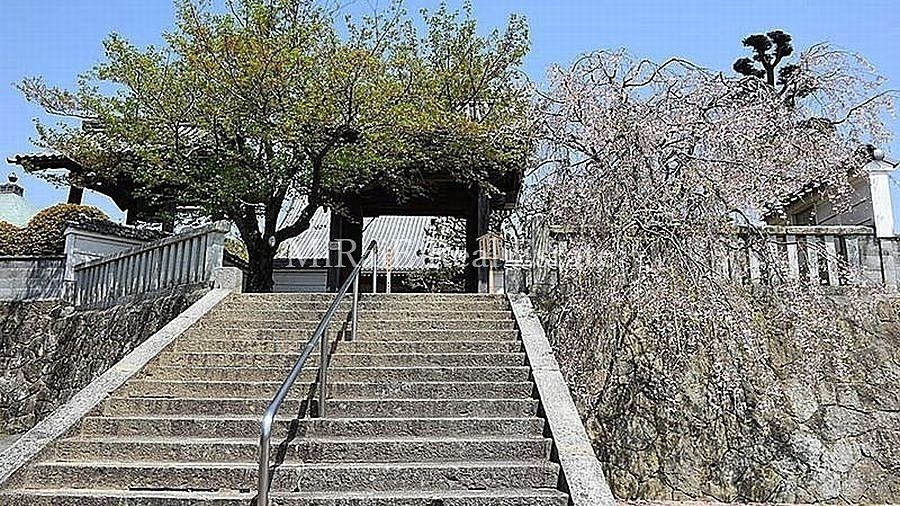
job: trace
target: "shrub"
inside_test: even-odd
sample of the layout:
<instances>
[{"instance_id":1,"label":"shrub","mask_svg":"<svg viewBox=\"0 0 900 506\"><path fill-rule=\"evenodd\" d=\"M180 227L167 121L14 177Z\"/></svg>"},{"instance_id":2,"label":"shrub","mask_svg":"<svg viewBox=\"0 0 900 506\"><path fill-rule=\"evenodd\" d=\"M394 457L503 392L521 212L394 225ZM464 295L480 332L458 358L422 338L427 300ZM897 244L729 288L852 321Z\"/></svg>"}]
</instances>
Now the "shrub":
<instances>
[{"instance_id":1,"label":"shrub","mask_svg":"<svg viewBox=\"0 0 900 506\"><path fill-rule=\"evenodd\" d=\"M4 221L0 221L0 256L17 255L20 249L21 236L24 232L23 229Z\"/></svg>"},{"instance_id":2,"label":"shrub","mask_svg":"<svg viewBox=\"0 0 900 506\"><path fill-rule=\"evenodd\" d=\"M19 254L32 255L55 255L62 254L64 249L64 233L68 223L75 222L98 220L108 221L107 216L96 207L71 204L59 204L40 211L30 219L23 233Z\"/></svg>"}]
</instances>

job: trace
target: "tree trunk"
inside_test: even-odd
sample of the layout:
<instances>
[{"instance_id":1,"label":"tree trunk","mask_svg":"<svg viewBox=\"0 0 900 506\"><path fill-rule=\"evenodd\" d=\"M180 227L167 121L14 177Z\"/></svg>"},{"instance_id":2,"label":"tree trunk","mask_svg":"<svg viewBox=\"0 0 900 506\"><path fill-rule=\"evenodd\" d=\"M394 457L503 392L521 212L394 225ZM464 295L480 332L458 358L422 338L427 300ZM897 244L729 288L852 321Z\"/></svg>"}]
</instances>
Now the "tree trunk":
<instances>
[{"instance_id":1,"label":"tree trunk","mask_svg":"<svg viewBox=\"0 0 900 506\"><path fill-rule=\"evenodd\" d=\"M276 232L274 219L267 223L267 230L260 231L256 211L252 206L245 206L240 209L232 211L229 215L238 229L248 252L248 266L245 275L247 279L247 292L264 293L272 292L274 287L273 273L274 263L274 257L280 243L297 236L307 230L317 206L308 207L307 212L302 213L301 218L291 225ZM277 205L279 210L281 206L280 200ZM277 212L272 212L272 216L277 216Z\"/></svg>"},{"instance_id":2,"label":"tree trunk","mask_svg":"<svg viewBox=\"0 0 900 506\"><path fill-rule=\"evenodd\" d=\"M266 243L260 243L252 246L248 244L248 268L247 275L248 281L247 288L248 292L261 293L265 293L272 292L274 287L273 272L275 249Z\"/></svg>"},{"instance_id":3,"label":"tree trunk","mask_svg":"<svg viewBox=\"0 0 900 506\"><path fill-rule=\"evenodd\" d=\"M765 67L767 83L774 88L776 83L775 76L775 69L774 65L770 67L768 66Z\"/></svg>"}]
</instances>

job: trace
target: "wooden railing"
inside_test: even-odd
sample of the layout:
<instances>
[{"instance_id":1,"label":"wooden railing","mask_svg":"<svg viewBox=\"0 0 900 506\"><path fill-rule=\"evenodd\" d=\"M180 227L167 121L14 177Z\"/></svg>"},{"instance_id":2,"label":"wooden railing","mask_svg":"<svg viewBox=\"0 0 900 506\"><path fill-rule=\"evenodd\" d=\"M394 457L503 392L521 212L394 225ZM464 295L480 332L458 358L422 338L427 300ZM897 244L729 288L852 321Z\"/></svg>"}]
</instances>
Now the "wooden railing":
<instances>
[{"instance_id":1,"label":"wooden railing","mask_svg":"<svg viewBox=\"0 0 900 506\"><path fill-rule=\"evenodd\" d=\"M856 285L864 282L883 283L895 288L897 277L892 253L896 241L878 239L872 228L864 226L763 226L751 229L743 229L732 244L731 251L725 254L720 268L724 274L734 279L755 284L769 284L785 278L821 285L836 286Z\"/></svg>"},{"instance_id":2,"label":"wooden railing","mask_svg":"<svg viewBox=\"0 0 900 506\"><path fill-rule=\"evenodd\" d=\"M179 286L209 283L215 269L222 266L225 234L229 229L225 223L216 223L168 237L74 266L76 305L81 306L99 304L132 295L154 292Z\"/></svg>"}]
</instances>

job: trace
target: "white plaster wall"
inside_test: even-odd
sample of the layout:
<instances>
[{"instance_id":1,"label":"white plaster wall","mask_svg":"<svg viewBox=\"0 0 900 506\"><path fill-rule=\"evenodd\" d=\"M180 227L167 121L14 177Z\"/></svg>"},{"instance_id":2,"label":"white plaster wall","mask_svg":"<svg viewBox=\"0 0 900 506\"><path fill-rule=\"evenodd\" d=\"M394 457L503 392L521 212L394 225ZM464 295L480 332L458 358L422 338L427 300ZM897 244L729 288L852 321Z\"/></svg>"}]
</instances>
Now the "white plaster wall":
<instances>
[{"instance_id":1,"label":"white plaster wall","mask_svg":"<svg viewBox=\"0 0 900 506\"><path fill-rule=\"evenodd\" d=\"M66 234L65 254L66 258L65 281L75 282L74 267L79 264L118 252L145 243L141 240L107 235L75 229L68 229Z\"/></svg>"},{"instance_id":2,"label":"white plaster wall","mask_svg":"<svg viewBox=\"0 0 900 506\"><path fill-rule=\"evenodd\" d=\"M319 293L326 292L327 282L327 270L323 268L312 268L310 269L276 269L273 274L274 286L274 292L283 293Z\"/></svg>"},{"instance_id":3,"label":"white plaster wall","mask_svg":"<svg viewBox=\"0 0 900 506\"><path fill-rule=\"evenodd\" d=\"M66 263L62 257L0 257L0 301L27 301L61 299L64 293L63 275Z\"/></svg>"}]
</instances>

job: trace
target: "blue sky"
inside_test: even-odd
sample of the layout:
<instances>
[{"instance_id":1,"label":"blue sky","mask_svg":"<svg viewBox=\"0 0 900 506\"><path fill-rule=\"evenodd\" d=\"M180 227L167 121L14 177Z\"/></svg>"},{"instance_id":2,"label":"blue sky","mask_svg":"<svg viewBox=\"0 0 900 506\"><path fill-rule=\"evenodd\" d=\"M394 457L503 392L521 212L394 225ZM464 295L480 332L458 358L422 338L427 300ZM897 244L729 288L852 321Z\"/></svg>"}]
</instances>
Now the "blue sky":
<instances>
[{"instance_id":1,"label":"blue sky","mask_svg":"<svg viewBox=\"0 0 900 506\"><path fill-rule=\"evenodd\" d=\"M780 28L792 34L799 50L822 40L866 55L887 78L889 87L900 88L900 0L764 0L746 1L724 0L606 0L472 0L476 16L484 27L501 26L512 11L526 15L531 27L533 49L526 61L526 70L533 79L541 83L550 64L571 62L580 54L594 49L627 47L635 55L659 60L678 55L710 68L729 71L734 59L745 54L740 42L745 35ZM161 31L172 26L173 10L170 0L0 0L0 110L0 155L4 160L8 155L33 149L29 139L35 135L31 119L42 115L40 109L26 102L11 84L31 75L41 75L54 84L72 87L78 74L98 62L102 54L101 41L111 30L122 34L137 44L159 43ZM40 208L65 199L65 191L28 176L22 178L29 199ZM409 11L436 6L438 1L407 0ZM118 216L111 204L98 196L87 196L87 200ZM355 0L350 9L366 9L377 2L373 0ZM895 140L886 150L900 158L900 142ZM900 133L900 122L892 120L893 131ZM7 166L5 172L18 168Z\"/></svg>"}]
</instances>

